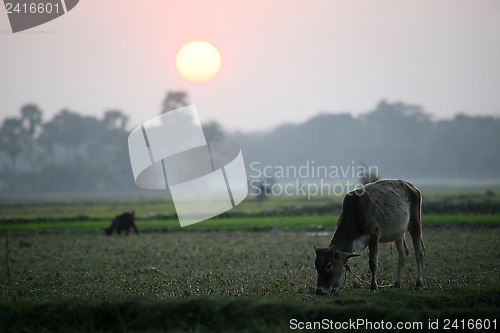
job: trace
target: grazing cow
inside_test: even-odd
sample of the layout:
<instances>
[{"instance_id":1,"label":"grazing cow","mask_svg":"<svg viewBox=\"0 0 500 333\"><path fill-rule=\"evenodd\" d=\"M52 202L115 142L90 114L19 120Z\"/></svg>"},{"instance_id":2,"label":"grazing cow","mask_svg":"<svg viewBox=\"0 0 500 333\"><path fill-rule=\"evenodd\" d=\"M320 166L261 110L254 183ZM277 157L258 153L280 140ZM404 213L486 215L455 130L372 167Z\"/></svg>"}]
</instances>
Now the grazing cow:
<instances>
[{"instance_id":1,"label":"grazing cow","mask_svg":"<svg viewBox=\"0 0 500 333\"><path fill-rule=\"evenodd\" d=\"M126 235L127 236L128 236L130 227L132 227L137 235L139 235L139 232L134 222L134 212L130 213L124 213L120 215L118 215L114 218L110 227L105 229L105 231L106 235L111 236L114 230L116 230L117 234L120 235L122 230L124 230Z\"/></svg>"},{"instance_id":2,"label":"grazing cow","mask_svg":"<svg viewBox=\"0 0 500 333\"><path fill-rule=\"evenodd\" d=\"M416 286L419 291L423 286L423 266L424 246L422 238L421 211L421 193L410 183L403 180L380 180L350 192L345 196L341 213L337 223L337 229L329 246L325 248L315 248L316 256L315 265L318 275L316 294L325 296L331 289L333 294L338 294L341 277L344 267L350 258L358 255L354 253L369 247L369 265L372 273L371 288L372 292L378 288L376 276L377 264L377 255L379 243L395 241L399 258L397 276L393 286L399 289L405 261L409 253L404 234L408 230L412 238L416 256L417 268L417 277Z\"/></svg>"}]
</instances>

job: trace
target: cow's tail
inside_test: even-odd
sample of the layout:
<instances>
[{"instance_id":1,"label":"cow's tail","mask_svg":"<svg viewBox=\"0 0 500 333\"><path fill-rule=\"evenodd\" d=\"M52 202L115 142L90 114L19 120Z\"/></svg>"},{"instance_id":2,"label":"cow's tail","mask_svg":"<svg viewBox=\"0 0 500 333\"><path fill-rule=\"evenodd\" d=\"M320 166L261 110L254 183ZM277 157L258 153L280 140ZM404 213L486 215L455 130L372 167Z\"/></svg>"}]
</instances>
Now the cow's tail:
<instances>
[{"instance_id":1,"label":"cow's tail","mask_svg":"<svg viewBox=\"0 0 500 333\"><path fill-rule=\"evenodd\" d=\"M420 239L421 247L423 254L425 254L425 247L423 242L422 233L422 221L421 216L422 200L422 196L420 192L413 184L406 182L408 188L411 205L410 206L410 221L409 230L412 235L412 237L417 235Z\"/></svg>"},{"instance_id":2,"label":"cow's tail","mask_svg":"<svg viewBox=\"0 0 500 333\"><path fill-rule=\"evenodd\" d=\"M418 200L416 212L416 219L420 226L421 231L420 240L423 254L425 255L425 248L423 240L422 231L422 220L421 216L422 202L422 196L420 192L415 188L416 193L417 191L418 196Z\"/></svg>"}]
</instances>

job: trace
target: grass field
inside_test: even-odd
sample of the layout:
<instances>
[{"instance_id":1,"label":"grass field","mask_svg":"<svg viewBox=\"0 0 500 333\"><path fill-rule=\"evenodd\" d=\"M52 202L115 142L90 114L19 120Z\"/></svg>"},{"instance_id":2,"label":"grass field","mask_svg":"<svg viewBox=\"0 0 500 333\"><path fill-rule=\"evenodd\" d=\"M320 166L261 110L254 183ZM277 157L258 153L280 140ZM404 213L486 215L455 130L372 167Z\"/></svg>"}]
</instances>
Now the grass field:
<instances>
[{"instance_id":1,"label":"grass field","mask_svg":"<svg viewBox=\"0 0 500 333\"><path fill-rule=\"evenodd\" d=\"M232 297L237 296L265 296L269 298L291 298L305 301L312 297L315 285L314 253L313 246L326 246L331 238L331 234L323 233L273 231L269 232L224 232L154 233L125 237L107 237L103 234L67 232L69 233L14 236L9 237L10 278L13 283L9 294L4 273L0 301L8 301L11 293L19 300L57 300L76 296L93 299L120 298L134 296L145 296L162 299L174 299L206 295ZM498 243L500 228L496 227L430 227L425 235L426 253L425 288L428 292L445 290L454 286L487 286L498 282L500 272L497 267L500 250ZM369 276L368 252L363 250L361 257L352 260L353 276L349 276L343 294L368 293L368 288L354 274L366 280ZM396 251L387 245L381 248L379 258L380 269L379 280L382 285L390 284L394 277L397 259ZM405 277L405 287L410 290L414 286L415 264L412 256Z\"/></svg>"},{"instance_id":2,"label":"grass field","mask_svg":"<svg viewBox=\"0 0 500 333\"><path fill-rule=\"evenodd\" d=\"M187 331L287 331L292 317L306 322L328 318L337 322L353 319L417 322L428 324L428 320L463 319L499 319L500 281L500 215L496 213L482 214L423 214L425 251L424 292L414 292L416 266L410 240L409 245L412 254L408 260L401 291L388 287L395 277L397 254L387 243L379 251L379 282L383 287L375 293L369 292L368 250L351 261L352 273L345 274L341 296L315 296L314 289L316 280L313 245L322 246L329 244L335 228L336 214L319 214L307 215L305 211L288 216L278 207L300 205L295 201L258 203L250 202L245 210L253 213L217 218L186 228L180 228L176 219L151 217L143 210L144 217L136 221L142 235L106 237L101 229L110 225L109 217L125 209L116 202L130 206L124 198L68 204L56 199L52 203L31 201L3 203L0 224L0 331ZM461 200L461 194L439 195L432 200ZM159 202L140 199L155 212ZM318 200L317 207L323 206L329 202Z\"/></svg>"}]
</instances>

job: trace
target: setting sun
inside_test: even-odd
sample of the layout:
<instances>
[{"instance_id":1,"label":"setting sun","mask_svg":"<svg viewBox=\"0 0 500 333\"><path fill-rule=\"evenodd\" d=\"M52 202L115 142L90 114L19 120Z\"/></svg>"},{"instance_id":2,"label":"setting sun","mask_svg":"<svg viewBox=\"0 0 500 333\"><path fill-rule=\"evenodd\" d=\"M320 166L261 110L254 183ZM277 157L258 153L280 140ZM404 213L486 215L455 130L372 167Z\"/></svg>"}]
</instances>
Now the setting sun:
<instances>
[{"instance_id":1,"label":"setting sun","mask_svg":"<svg viewBox=\"0 0 500 333\"><path fill-rule=\"evenodd\" d=\"M177 54L176 59L176 68L179 74L185 79L194 83L204 83L214 78L219 73L221 66L221 57L217 49L210 43L202 41L194 41L184 45Z\"/></svg>"}]
</instances>

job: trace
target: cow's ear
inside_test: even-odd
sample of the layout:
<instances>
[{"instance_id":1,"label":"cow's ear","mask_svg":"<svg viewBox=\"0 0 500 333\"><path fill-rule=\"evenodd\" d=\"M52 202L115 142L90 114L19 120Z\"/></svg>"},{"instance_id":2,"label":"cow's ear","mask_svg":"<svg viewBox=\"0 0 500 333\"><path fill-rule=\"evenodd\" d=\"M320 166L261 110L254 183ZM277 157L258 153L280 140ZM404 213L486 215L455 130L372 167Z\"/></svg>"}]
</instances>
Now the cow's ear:
<instances>
[{"instance_id":1,"label":"cow's ear","mask_svg":"<svg viewBox=\"0 0 500 333\"><path fill-rule=\"evenodd\" d=\"M314 245L314 249L316 253L318 252L318 248Z\"/></svg>"}]
</instances>

